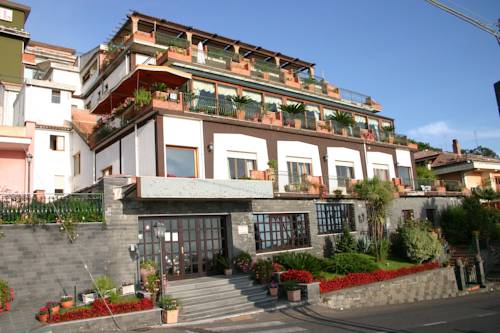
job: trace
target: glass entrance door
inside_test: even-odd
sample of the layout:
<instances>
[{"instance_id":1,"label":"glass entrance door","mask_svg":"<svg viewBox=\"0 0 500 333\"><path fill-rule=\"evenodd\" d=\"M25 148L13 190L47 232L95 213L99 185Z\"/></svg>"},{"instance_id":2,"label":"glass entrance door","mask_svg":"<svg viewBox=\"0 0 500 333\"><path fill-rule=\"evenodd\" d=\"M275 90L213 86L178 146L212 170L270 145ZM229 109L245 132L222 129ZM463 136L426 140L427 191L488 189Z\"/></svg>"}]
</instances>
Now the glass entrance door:
<instances>
[{"instance_id":1,"label":"glass entrance door","mask_svg":"<svg viewBox=\"0 0 500 333\"><path fill-rule=\"evenodd\" d=\"M225 216L179 216L177 217L156 217L140 218L139 223L140 255L143 260L153 259L160 266L170 280L188 278L216 273L214 260L217 254L227 254L225 222ZM160 265L160 258L163 260Z\"/></svg>"}]
</instances>

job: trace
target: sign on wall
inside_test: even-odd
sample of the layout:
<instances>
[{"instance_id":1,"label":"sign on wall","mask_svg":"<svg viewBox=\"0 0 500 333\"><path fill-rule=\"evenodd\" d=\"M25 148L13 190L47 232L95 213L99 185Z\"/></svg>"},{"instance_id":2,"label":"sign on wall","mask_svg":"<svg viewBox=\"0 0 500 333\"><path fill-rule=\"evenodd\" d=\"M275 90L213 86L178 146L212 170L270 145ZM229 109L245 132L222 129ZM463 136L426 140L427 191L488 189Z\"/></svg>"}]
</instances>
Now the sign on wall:
<instances>
[{"instance_id":1,"label":"sign on wall","mask_svg":"<svg viewBox=\"0 0 500 333\"><path fill-rule=\"evenodd\" d=\"M2 20L12 22L13 18L13 11L9 9L1 7L0 8L0 20Z\"/></svg>"}]
</instances>

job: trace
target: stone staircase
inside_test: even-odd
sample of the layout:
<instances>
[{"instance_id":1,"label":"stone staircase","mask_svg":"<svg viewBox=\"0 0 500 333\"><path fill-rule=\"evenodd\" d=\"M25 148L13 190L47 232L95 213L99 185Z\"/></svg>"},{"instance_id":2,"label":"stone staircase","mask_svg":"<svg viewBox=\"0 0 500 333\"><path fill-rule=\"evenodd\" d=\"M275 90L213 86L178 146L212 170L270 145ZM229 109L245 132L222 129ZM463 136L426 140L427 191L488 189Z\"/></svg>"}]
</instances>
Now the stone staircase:
<instances>
[{"instance_id":1,"label":"stone staircase","mask_svg":"<svg viewBox=\"0 0 500 333\"><path fill-rule=\"evenodd\" d=\"M193 279L168 282L166 293L180 300L182 304L182 308L179 314L179 322L185 322L209 319L223 316L234 315L264 309L270 309L277 305L277 299L267 295L267 288L261 285L255 284L251 281L247 275L238 275L230 278L222 276L205 277Z\"/></svg>"},{"instance_id":2,"label":"stone staircase","mask_svg":"<svg viewBox=\"0 0 500 333\"><path fill-rule=\"evenodd\" d=\"M455 247L451 247L451 253L450 264L451 266L455 266L458 258L461 258L465 266L468 267L474 264L475 258L475 252L471 250L469 246L453 246Z\"/></svg>"}]
</instances>

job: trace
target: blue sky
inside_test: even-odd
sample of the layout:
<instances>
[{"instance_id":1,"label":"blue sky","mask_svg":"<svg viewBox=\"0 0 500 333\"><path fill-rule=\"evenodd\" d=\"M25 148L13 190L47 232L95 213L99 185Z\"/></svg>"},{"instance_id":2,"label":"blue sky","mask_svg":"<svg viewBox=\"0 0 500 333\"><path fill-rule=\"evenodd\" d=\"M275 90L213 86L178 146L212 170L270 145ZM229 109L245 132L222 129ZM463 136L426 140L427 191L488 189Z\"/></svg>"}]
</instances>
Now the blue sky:
<instances>
[{"instance_id":1,"label":"blue sky","mask_svg":"<svg viewBox=\"0 0 500 333\"><path fill-rule=\"evenodd\" d=\"M124 1L86 0L59 1L53 0L17 0L33 7L26 28L32 35L32 39L74 48L81 53L104 41L131 9L251 43L316 63L316 73L338 86L361 92L372 96L383 105L382 114L395 118L397 131L450 151L452 138L459 138L463 148L472 148L478 144L491 147L500 154L500 119L492 84L500 79L500 47L492 36L430 5L423 0L382 0L378 1L360 0L305 1L293 0L211 1L173 0ZM443 0L457 8L464 7L491 24L500 17L500 0Z\"/></svg>"}]
</instances>

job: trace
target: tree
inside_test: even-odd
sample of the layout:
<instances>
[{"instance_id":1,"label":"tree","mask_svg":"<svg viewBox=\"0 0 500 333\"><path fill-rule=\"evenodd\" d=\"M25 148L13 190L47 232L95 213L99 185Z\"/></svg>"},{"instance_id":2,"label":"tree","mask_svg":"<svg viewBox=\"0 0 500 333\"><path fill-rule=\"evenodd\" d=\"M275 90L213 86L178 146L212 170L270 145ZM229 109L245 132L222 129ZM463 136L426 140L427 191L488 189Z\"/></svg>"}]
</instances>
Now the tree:
<instances>
[{"instance_id":1,"label":"tree","mask_svg":"<svg viewBox=\"0 0 500 333\"><path fill-rule=\"evenodd\" d=\"M407 139L412 143L413 143L417 144L419 152L420 151L427 150L440 151L441 153L442 149L435 147L432 146L428 143L415 140L411 139Z\"/></svg>"},{"instance_id":2,"label":"tree","mask_svg":"<svg viewBox=\"0 0 500 333\"><path fill-rule=\"evenodd\" d=\"M434 171L433 171L429 169L425 166L417 166L416 169L417 178L419 179L432 180L436 179L436 175L435 175Z\"/></svg>"},{"instance_id":3,"label":"tree","mask_svg":"<svg viewBox=\"0 0 500 333\"><path fill-rule=\"evenodd\" d=\"M355 185L354 189L361 199L366 200L367 217L370 234L373 240L374 251L378 261L380 261L382 257L382 247L383 235L387 206L394 198L394 187L392 183L388 181L383 181L376 177L370 179L366 179Z\"/></svg>"},{"instance_id":4,"label":"tree","mask_svg":"<svg viewBox=\"0 0 500 333\"><path fill-rule=\"evenodd\" d=\"M475 148L471 149L462 149L461 152L465 154L481 155L482 156L493 158L499 158L499 157L496 153L496 152L491 149L487 147L484 147L480 145Z\"/></svg>"}]
</instances>

